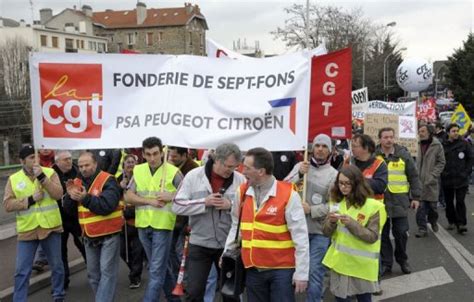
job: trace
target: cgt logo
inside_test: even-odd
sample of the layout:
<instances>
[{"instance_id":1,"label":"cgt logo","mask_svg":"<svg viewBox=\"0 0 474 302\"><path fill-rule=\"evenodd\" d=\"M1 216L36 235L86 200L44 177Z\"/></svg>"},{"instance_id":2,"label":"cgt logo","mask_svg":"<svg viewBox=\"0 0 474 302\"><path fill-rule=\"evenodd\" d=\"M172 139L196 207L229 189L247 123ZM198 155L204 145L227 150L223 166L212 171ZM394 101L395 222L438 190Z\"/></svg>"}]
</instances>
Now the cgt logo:
<instances>
[{"instance_id":1,"label":"cgt logo","mask_svg":"<svg viewBox=\"0 0 474 302\"><path fill-rule=\"evenodd\" d=\"M44 137L55 138L100 138L102 129L102 66L99 64L69 64L41 63L39 66L41 101L43 126L43 133Z\"/></svg>"}]
</instances>

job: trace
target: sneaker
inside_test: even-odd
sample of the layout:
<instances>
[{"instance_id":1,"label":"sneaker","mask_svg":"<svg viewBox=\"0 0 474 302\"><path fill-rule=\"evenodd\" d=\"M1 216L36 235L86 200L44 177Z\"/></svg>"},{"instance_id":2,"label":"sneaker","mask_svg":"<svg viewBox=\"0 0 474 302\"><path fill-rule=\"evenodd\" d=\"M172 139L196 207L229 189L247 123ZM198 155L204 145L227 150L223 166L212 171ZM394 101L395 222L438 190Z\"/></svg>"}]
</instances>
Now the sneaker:
<instances>
[{"instance_id":1,"label":"sneaker","mask_svg":"<svg viewBox=\"0 0 474 302\"><path fill-rule=\"evenodd\" d=\"M37 261L33 264L32 269L34 270L39 273L40 273L44 271L44 267L48 264L46 262L42 261Z\"/></svg>"},{"instance_id":2,"label":"sneaker","mask_svg":"<svg viewBox=\"0 0 474 302\"><path fill-rule=\"evenodd\" d=\"M381 296L383 294L383 290L381 288L379 291L371 293L373 294L371 295L377 296Z\"/></svg>"},{"instance_id":3,"label":"sneaker","mask_svg":"<svg viewBox=\"0 0 474 302\"><path fill-rule=\"evenodd\" d=\"M135 282L130 282L129 288L132 289L136 289L140 288L141 284L141 282L139 281L133 281Z\"/></svg>"},{"instance_id":4,"label":"sneaker","mask_svg":"<svg viewBox=\"0 0 474 302\"><path fill-rule=\"evenodd\" d=\"M429 236L428 235L427 231L423 229L419 229L417 233L415 233L415 237L420 238L425 237Z\"/></svg>"},{"instance_id":5,"label":"sneaker","mask_svg":"<svg viewBox=\"0 0 474 302\"><path fill-rule=\"evenodd\" d=\"M392 270L391 267L384 265L382 267L382 271L381 275L382 277L391 274Z\"/></svg>"},{"instance_id":6,"label":"sneaker","mask_svg":"<svg viewBox=\"0 0 474 302\"><path fill-rule=\"evenodd\" d=\"M449 230L454 230L455 229L455 225L453 224L449 224L446 229Z\"/></svg>"},{"instance_id":7,"label":"sneaker","mask_svg":"<svg viewBox=\"0 0 474 302\"><path fill-rule=\"evenodd\" d=\"M409 262L405 262L401 264L400 263L401 271L405 274L411 274L411 268L408 263Z\"/></svg>"},{"instance_id":8,"label":"sneaker","mask_svg":"<svg viewBox=\"0 0 474 302\"><path fill-rule=\"evenodd\" d=\"M465 225L460 225L458 226L457 227L457 231L459 234L463 234L468 231L467 230L467 229Z\"/></svg>"},{"instance_id":9,"label":"sneaker","mask_svg":"<svg viewBox=\"0 0 474 302\"><path fill-rule=\"evenodd\" d=\"M435 233L439 231L439 228L437 223L432 223L431 226L434 233L435 231Z\"/></svg>"}]
</instances>

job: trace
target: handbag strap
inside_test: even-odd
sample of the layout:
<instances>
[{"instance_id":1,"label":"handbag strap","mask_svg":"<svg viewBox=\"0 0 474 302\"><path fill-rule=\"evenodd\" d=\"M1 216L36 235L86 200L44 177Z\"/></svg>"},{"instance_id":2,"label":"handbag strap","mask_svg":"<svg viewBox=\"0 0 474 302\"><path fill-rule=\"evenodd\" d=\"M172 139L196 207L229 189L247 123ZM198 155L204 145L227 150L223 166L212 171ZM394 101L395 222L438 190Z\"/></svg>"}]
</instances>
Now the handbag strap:
<instances>
[{"instance_id":1,"label":"handbag strap","mask_svg":"<svg viewBox=\"0 0 474 302\"><path fill-rule=\"evenodd\" d=\"M244 198L249 187L248 183L244 183L246 184L240 189L245 189L242 191L244 192L240 194L240 206L239 217L234 241L240 248L241 244L239 243L241 243L238 239L240 228L241 221L242 215L243 203L244 205L245 198Z\"/></svg>"}]
</instances>

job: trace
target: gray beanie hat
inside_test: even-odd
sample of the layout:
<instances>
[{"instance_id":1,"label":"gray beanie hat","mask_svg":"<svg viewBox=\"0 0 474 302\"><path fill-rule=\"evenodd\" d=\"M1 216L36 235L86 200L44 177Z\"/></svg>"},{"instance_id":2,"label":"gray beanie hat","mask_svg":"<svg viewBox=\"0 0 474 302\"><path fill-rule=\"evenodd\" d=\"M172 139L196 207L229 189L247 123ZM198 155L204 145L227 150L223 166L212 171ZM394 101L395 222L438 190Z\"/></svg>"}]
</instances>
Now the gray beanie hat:
<instances>
[{"instance_id":1,"label":"gray beanie hat","mask_svg":"<svg viewBox=\"0 0 474 302\"><path fill-rule=\"evenodd\" d=\"M328 135L324 134L320 134L316 136L313 141L313 149L315 144L326 145L331 152L332 148L332 144L331 139Z\"/></svg>"}]
</instances>

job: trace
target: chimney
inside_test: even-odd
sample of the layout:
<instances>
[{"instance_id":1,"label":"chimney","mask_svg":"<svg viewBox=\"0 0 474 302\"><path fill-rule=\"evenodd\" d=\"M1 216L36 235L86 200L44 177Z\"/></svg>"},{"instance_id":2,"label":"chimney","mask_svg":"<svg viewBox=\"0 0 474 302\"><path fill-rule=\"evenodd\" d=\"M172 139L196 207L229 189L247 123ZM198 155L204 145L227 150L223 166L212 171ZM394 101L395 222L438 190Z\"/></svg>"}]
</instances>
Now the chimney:
<instances>
[{"instance_id":1,"label":"chimney","mask_svg":"<svg viewBox=\"0 0 474 302\"><path fill-rule=\"evenodd\" d=\"M137 24L139 25L143 24L143 23L147 17L147 11L146 4L145 4L141 2L137 2L136 9L137 20Z\"/></svg>"},{"instance_id":2,"label":"chimney","mask_svg":"<svg viewBox=\"0 0 474 302\"><path fill-rule=\"evenodd\" d=\"M193 7L191 3L185 3L186 14L190 15L193 11Z\"/></svg>"},{"instance_id":3,"label":"chimney","mask_svg":"<svg viewBox=\"0 0 474 302\"><path fill-rule=\"evenodd\" d=\"M93 14L92 7L88 5L83 5L82 8L82 12L88 17L92 18L93 16Z\"/></svg>"},{"instance_id":4,"label":"chimney","mask_svg":"<svg viewBox=\"0 0 474 302\"><path fill-rule=\"evenodd\" d=\"M40 10L40 21L42 25L43 25L49 21L52 17L52 9L48 8L44 8Z\"/></svg>"}]
</instances>

